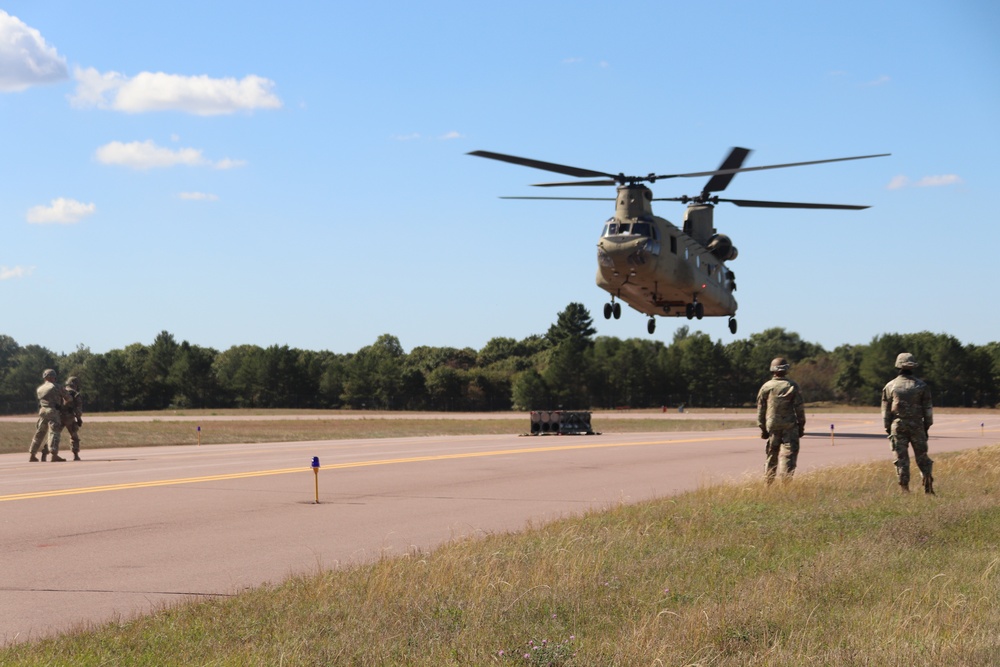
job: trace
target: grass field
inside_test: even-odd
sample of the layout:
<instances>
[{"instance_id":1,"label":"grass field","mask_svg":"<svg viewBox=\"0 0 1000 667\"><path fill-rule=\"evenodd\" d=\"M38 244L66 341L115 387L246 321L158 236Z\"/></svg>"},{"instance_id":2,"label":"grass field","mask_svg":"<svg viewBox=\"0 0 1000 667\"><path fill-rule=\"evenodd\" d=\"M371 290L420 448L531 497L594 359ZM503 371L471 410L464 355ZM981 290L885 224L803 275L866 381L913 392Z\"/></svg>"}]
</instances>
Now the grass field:
<instances>
[{"instance_id":1,"label":"grass field","mask_svg":"<svg viewBox=\"0 0 1000 667\"><path fill-rule=\"evenodd\" d=\"M229 443L288 442L312 440L464 435L512 434L522 433L530 430L530 421L526 416L520 420L503 417L480 416L476 419L384 417L361 416L356 419L334 419L321 416L303 419L260 419L271 413L246 413L254 419L195 422L172 420L170 415L159 413L149 421L106 422L86 418L80 433L82 449L197 444L207 445ZM632 415L630 419L598 418L591 422L596 431L618 432L660 432L752 427L756 422L746 414L724 422L717 419L691 419L683 420L657 419L651 414L648 418ZM27 452L36 428L33 422L0 422L0 453ZM60 448L69 451L69 436L63 431Z\"/></svg>"},{"instance_id":2,"label":"grass field","mask_svg":"<svg viewBox=\"0 0 1000 667\"><path fill-rule=\"evenodd\" d=\"M146 617L0 650L0 665L421 665L706 665L731 667L751 665L996 666L1000 657L1000 446L936 456L939 496L901 495L884 463L818 471L769 488L754 479L532 527L522 533L490 535L346 570L322 572L223 598L171 607Z\"/></svg>"}]
</instances>

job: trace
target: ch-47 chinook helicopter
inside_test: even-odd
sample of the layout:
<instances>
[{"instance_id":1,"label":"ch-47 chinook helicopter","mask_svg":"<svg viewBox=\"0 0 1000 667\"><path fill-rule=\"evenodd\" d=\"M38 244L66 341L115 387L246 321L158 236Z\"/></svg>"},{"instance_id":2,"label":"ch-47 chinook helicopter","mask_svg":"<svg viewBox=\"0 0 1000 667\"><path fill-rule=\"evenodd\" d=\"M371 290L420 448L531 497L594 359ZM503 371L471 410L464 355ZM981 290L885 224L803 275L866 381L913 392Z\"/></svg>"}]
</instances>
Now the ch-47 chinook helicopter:
<instances>
[{"instance_id":1,"label":"ch-47 chinook helicopter","mask_svg":"<svg viewBox=\"0 0 1000 667\"><path fill-rule=\"evenodd\" d=\"M869 206L783 202L720 198L716 193L723 191L736 173L880 157L890 154L869 155L753 167L741 166L751 150L737 147L732 149L718 169L710 171L660 175L630 176L608 173L486 151L474 151L468 154L576 177L602 179L534 184L540 187L617 185L616 214L605 223L598 245L597 285L611 294L611 301L604 306L605 319L621 316L620 300L649 317L647 328L651 335L655 330L655 316L684 316L688 319L727 315L730 332L736 333L735 274L724 263L737 257L737 250L728 236L716 232L713 220L714 206L722 201L748 207L861 210ZM710 177L699 195L657 198L644 183L683 177ZM652 213L652 201L677 201L687 204L682 229ZM511 199L612 200L606 197L502 197Z\"/></svg>"}]
</instances>

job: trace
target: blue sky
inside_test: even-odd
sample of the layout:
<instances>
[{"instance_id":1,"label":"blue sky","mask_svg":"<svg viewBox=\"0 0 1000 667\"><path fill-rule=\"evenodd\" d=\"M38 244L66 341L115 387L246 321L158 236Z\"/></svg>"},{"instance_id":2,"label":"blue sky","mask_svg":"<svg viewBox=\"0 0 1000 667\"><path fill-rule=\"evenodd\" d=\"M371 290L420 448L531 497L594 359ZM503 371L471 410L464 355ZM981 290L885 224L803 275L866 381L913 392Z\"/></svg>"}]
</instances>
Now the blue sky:
<instances>
[{"instance_id":1,"label":"blue sky","mask_svg":"<svg viewBox=\"0 0 1000 667\"><path fill-rule=\"evenodd\" d=\"M420 345L481 348L491 337L542 334L568 302L582 302L593 314L599 335L647 338L645 317L627 308L620 321L602 319L606 294L594 285L597 237L614 208L610 202L510 201L498 196L547 194L528 185L561 176L465 155L472 150L496 151L607 172L670 173L712 170L733 145L755 149L745 166L883 153L892 157L736 175L727 197L872 205L865 211L768 210L719 205L715 225L736 243L740 337L780 325L830 349L890 332L934 331L977 345L1000 339L995 292L1000 235L995 192L1000 181L1000 4L982 1L658 2L193 2L149 3L0 1L0 333L66 353L83 344L96 353L152 340L160 332L219 350L246 343L351 353L389 332L408 350ZM654 184L658 198L698 193L704 179L678 179ZM716 340L732 341L723 317L690 323ZM686 319L660 319L655 338L668 341ZM659 201L653 211L677 223L683 205Z\"/></svg>"}]
</instances>

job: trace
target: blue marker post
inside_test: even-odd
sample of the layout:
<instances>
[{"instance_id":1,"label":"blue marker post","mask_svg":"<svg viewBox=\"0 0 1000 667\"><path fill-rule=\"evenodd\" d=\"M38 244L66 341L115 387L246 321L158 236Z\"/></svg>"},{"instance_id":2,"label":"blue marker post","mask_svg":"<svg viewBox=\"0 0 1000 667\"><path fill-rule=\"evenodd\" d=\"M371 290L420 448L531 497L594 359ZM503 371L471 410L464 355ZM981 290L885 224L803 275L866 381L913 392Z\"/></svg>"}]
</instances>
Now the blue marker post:
<instances>
[{"instance_id":1,"label":"blue marker post","mask_svg":"<svg viewBox=\"0 0 1000 667\"><path fill-rule=\"evenodd\" d=\"M200 424L198 427L197 425L197 430L198 446L202 445L201 444L201 429Z\"/></svg>"},{"instance_id":2,"label":"blue marker post","mask_svg":"<svg viewBox=\"0 0 1000 667\"><path fill-rule=\"evenodd\" d=\"M312 459L311 466L314 473L315 487L315 504L319 504L318 485L318 473L320 466L319 458L314 456Z\"/></svg>"},{"instance_id":3,"label":"blue marker post","mask_svg":"<svg viewBox=\"0 0 1000 667\"><path fill-rule=\"evenodd\" d=\"M831 440L831 446L834 446L834 424L830 424Z\"/></svg>"}]
</instances>

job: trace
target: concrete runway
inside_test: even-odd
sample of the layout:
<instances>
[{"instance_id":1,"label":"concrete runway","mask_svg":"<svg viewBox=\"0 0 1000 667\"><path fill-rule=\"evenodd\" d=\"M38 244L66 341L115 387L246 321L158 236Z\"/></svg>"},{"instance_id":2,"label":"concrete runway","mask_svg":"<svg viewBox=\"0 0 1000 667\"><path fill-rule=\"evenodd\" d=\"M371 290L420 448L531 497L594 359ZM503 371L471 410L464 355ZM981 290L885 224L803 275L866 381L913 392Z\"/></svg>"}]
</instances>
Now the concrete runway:
<instances>
[{"instance_id":1,"label":"concrete runway","mask_svg":"<svg viewBox=\"0 0 1000 667\"><path fill-rule=\"evenodd\" d=\"M519 530L527 524L677 493L713 483L763 474L763 443L756 428L724 431L580 436L482 436L83 450L84 462L28 463L26 453L0 455L0 644L22 642L115 619L126 619L166 605L207 596L222 596L287 577L432 548L456 537ZM799 474L826 466L883 460L888 492L895 490L891 453L877 413L811 415L799 459ZM930 455L1000 443L1000 417L992 413L939 415L931 432ZM947 494L947 470L939 468L937 487ZM318 476L309 467L314 455L321 460Z\"/></svg>"}]
</instances>

